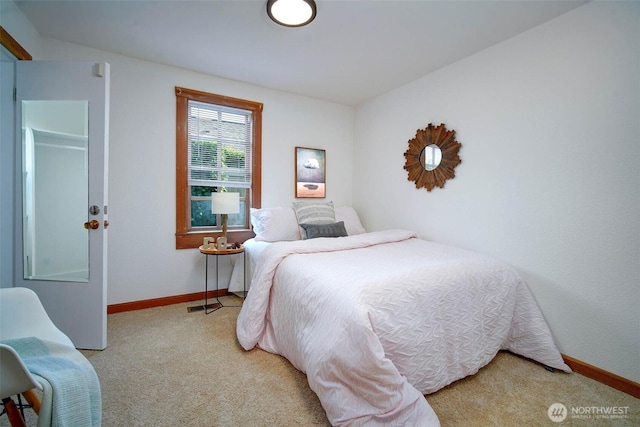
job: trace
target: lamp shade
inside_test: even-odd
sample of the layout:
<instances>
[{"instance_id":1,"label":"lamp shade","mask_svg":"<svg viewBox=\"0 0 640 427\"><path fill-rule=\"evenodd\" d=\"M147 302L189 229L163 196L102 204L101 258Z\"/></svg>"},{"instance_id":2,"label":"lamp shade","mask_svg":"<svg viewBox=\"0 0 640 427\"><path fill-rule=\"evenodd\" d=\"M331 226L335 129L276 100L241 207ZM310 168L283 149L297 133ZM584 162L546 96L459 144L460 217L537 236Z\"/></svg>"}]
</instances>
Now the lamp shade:
<instances>
[{"instance_id":1,"label":"lamp shade","mask_svg":"<svg viewBox=\"0 0 640 427\"><path fill-rule=\"evenodd\" d=\"M268 0L267 5L267 12L270 18L275 22L281 25L291 27L296 27L303 26L313 21L316 15L317 8L314 0Z\"/></svg>"},{"instance_id":2,"label":"lamp shade","mask_svg":"<svg viewBox=\"0 0 640 427\"><path fill-rule=\"evenodd\" d=\"M217 214L235 214L239 213L240 209L239 202L239 193L235 192L211 192L212 202L212 213Z\"/></svg>"}]
</instances>

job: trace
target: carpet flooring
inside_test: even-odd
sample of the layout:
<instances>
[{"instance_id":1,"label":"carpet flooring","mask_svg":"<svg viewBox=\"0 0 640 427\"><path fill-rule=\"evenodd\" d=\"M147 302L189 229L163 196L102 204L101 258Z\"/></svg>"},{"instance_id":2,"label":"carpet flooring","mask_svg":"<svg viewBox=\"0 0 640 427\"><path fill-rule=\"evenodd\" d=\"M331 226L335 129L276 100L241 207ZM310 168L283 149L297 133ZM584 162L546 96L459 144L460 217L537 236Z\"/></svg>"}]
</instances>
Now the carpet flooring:
<instances>
[{"instance_id":1,"label":"carpet flooring","mask_svg":"<svg viewBox=\"0 0 640 427\"><path fill-rule=\"evenodd\" d=\"M103 401L103 426L329 426L327 418L317 397L308 386L305 375L294 368L285 358L256 349L244 352L235 338L235 323L239 307L224 307L206 316L202 310L188 311L202 301L108 315L108 347L103 351L82 351L95 367L101 382ZM444 426L599 426L640 426L640 400L580 375L548 371L538 364L506 352L500 352L492 362L477 373L426 397ZM566 418L561 422L553 422L549 416L550 407L555 404L564 404ZM231 296L220 299L227 305L241 304L240 298ZM610 412L617 408L615 418L602 412ZM4 415L0 425L9 425ZM36 425L31 415L27 425Z\"/></svg>"}]
</instances>

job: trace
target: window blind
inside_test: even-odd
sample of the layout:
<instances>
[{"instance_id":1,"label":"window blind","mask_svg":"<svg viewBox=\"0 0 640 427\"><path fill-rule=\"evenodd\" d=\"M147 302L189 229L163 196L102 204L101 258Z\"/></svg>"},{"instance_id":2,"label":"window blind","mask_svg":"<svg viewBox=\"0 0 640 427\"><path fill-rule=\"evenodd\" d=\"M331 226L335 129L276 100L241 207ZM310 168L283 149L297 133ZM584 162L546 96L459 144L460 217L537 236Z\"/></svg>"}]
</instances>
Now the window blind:
<instances>
[{"instance_id":1,"label":"window blind","mask_svg":"<svg viewBox=\"0 0 640 427\"><path fill-rule=\"evenodd\" d=\"M252 128L252 111L239 109L197 101L188 100L188 136L189 140L188 155L188 186L224 186L240 188L251 188L251 150L253 133Z\"/></svg>"}]
</instances>

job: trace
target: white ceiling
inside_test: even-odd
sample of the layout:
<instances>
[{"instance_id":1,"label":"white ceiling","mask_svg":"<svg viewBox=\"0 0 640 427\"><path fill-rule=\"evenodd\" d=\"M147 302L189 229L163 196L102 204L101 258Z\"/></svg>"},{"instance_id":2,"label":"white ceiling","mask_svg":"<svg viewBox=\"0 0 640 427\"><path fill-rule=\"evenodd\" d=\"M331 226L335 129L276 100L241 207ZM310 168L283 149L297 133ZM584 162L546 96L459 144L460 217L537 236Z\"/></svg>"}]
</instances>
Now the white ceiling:
<instances>
[{"instance_id":1,"label":"white ceiling","mask_svg":"<svg viewBox=\"0 0 640 427\"><path fill-rule=\"evenodd\" d=\"M16 3L42 36L271 88L348 105L354 105L409 82L551 19L585 3L580 0L491 1L487 0L317 0L317 17L309 26L297 28L282 27L272 22L266 14L266 1L244 0L170 0L108 0L62 1L17 0Z\"/></svg>"}]
</instances>

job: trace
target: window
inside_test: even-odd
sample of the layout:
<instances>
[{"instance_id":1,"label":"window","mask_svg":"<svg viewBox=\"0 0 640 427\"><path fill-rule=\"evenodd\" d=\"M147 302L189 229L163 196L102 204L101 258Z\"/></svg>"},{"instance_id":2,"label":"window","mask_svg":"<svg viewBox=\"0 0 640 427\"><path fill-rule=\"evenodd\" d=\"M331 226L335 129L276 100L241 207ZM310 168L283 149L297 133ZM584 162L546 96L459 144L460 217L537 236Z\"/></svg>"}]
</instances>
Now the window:
<instances>
[{"instance_id":1,"label":"window","mask_svg":"<svg viewBox=\"0 0 640 427\"><path fill-rule=\"evenodd\" d=\"M240 213L228 215L228 239L232 242L242 242L254 235L250 228L249 211L250 207L260 207L261 165L261 122L262 104L255 102L176 87L176 231L176 249L195 248L202 244L204 236L216 237L221 232L221 219L211 213L211 193L220 191L237 192L240 198Z\"/></svg>"}]
</instances>

